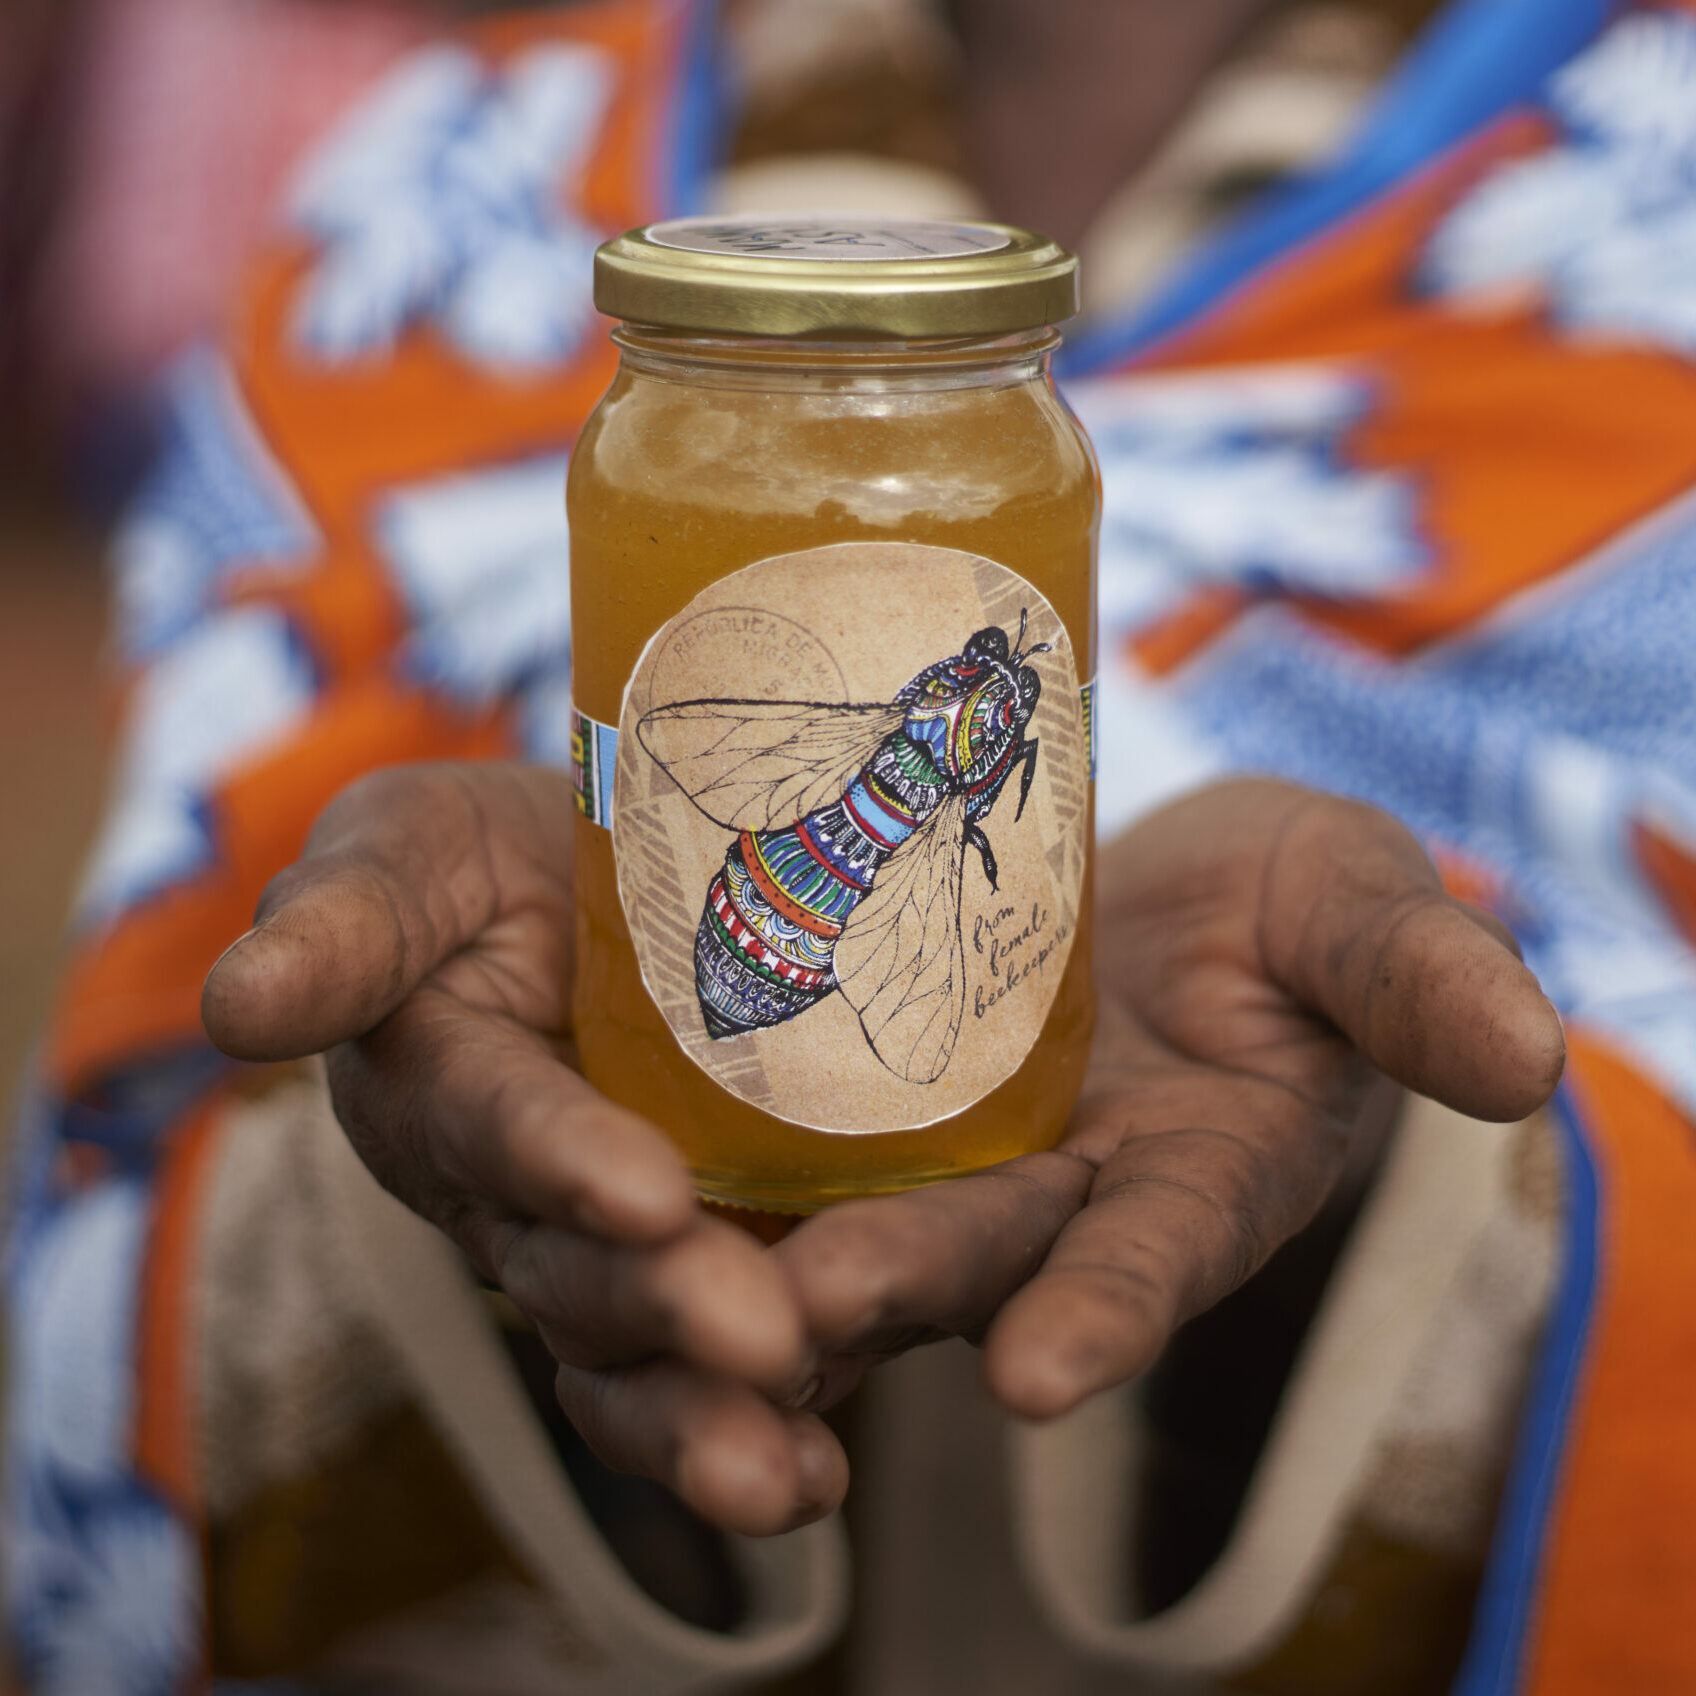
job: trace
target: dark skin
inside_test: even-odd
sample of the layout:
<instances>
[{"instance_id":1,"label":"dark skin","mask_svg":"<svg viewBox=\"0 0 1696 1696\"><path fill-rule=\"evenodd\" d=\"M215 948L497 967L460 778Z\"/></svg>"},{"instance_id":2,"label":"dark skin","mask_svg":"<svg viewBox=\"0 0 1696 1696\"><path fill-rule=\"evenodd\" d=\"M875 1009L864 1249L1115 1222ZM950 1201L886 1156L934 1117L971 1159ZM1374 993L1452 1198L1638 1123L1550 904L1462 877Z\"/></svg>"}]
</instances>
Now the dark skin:
<instances>
[{"instance_id":1,"label":"dark skin","mask_svg":"<svg viewBox=\"0 0 1696 1696\"><path fill-rule=\"evenodd\" d=\"M1075 248L1107 198L1148 161L1211 72L1272 8L1262 0L1060 0L950 0L947 12L960 53L960 121L971 177L999 219L1040 230Z\"/></svg>"},{"instance_id":2,"label":"dark skin","mask_svg":"<svg viewBox=\"0 0 1696 1696\"><path fill-rule=\"evenodd\" d=\"M1098 884L1099 1035L1084 1093L1061 1147L942 1185L843 1205L809 1219L771 1249L698 1206L683 1165L660 1130L598 1096L570 1066L572 789L562 774L516 765L399 767L359 782L328 808L300 860L265 892L256 926L213 967L202 1006L211 1037L236 1058L275 1061L326 1051L336 1112L379 1181L444 1231L533 1318L559 1364L563 1408L608 1465L657 1477L709 1520L752 1535L781 1531L828 1513L846 1493L847 1459L818 1415L879 1359L950 1334L980 1341L987 1388L1015 1416L1045 1420L1148 1368L1176 1327L1238 1286L1313 1216L1347 1162L1357 1127L1386 1077L1482 1119L1517 1120L1548 1099L1565 1060L1560 1022L1497 921L1447 896L1414 838L1377 810L1265 780L1226 782L1170 805L1101 851Z\"/></svg>"}]
</instances>

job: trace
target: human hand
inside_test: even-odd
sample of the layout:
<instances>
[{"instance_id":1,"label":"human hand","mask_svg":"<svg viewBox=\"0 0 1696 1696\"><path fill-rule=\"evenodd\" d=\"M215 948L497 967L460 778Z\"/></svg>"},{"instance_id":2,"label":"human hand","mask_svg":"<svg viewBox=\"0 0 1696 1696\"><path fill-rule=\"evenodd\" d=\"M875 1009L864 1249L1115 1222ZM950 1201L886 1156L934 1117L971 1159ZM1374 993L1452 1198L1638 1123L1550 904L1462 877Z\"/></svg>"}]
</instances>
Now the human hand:
<instances>
[{"instance_id":1,"label":"human hand","mask_svg":"<svg viewBox=\"0 0 1696 1696\"><path fill-rule=\"evenodd\" d=\"M1428 860L1406 829L1375 809L1272 781L1222 783L1172 804L1102 850L1097 871L1098 1034L1090 1073L1068 1133L1057 1150L899 1196L851 1202L814 1217L778 1246L824 1360L809 1406L828 1406L874 1362L915 1343L954 1333L982 1340L989 1387L1014 1414L1049 1418L1149 1367L1177 1326L1230 1293L1314 1215L1341 1171L1368 1096L1385 1076L1480 1119L1513 1120L1533 1112L1556 1087L1565 1057L1561 1024L1498 921L1445 895Z\"/></svg>"},{"instance_id":2,"label":"human hand","mask_svg":"<svg viewBox=\"0 0 1696 1696\"><path fill-rule=\"evenodd\" d=\"M846 1491L847 1465L833 1434L815 1416L774 1405L805 1378L808 1348L795 1296L780 1265L749 1235L699 1209L684 1163L658 1129L600 1097L570 1066L573 791L560 773L518 766L442 765L393 768L354 784L325 811L301 859L268 886L253 929L212 968L203 997L205 1027L222 1050L243 1060L283 1060L326 1051L335 1111L366 1165L389 1190L440 1228L531 1317L560 1366L557 1389L566 1413L607 1464L659 1478L708 1520L755 1535L782 1530L828 1513Z\"/></svg>"}]
</instances>

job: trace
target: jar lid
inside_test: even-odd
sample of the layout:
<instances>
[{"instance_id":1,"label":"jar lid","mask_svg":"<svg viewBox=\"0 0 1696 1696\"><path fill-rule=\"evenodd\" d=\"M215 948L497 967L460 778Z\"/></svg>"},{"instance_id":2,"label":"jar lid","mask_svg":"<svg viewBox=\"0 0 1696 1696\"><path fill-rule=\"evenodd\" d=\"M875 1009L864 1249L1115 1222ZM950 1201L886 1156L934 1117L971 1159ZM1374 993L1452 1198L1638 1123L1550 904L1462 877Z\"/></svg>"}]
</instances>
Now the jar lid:
<instances>
[{"instance_id":1,"label":"jar lid","mask_svg":"<svg viewBox=\"0 0 1696 1696\"><path fill-rule=\"evenodd\" d=\"M747 216L676 219L637 229L604 244L595 254L594 299L599 311L624 320L673 328L762 337L918 338L995 335L1048 326L1077 312L1076 257L1047 238L997 223L901 219Z\"/></svg>"}]
</instances>

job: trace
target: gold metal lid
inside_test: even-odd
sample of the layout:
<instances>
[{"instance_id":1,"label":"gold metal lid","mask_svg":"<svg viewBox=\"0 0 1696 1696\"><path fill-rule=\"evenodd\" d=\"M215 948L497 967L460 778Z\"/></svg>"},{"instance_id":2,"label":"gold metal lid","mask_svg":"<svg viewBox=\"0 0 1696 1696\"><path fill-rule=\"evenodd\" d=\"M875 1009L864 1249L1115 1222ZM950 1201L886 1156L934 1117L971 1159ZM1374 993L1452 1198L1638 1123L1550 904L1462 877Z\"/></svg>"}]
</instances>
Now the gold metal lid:
<instances>
[{"instance_id":1,"label":"gold metal lid","mask_svg":"<svg viewBox=\"0 0 1696 1696\"><path fill-rule=\"evenodd\" d=\"M600 312L631 322L732 335L790 338L918 338L997 335L1052 325L1077 312L1076 257L1048 239L1010 226L980 222L762 216L671 220L629 232L602 245L595 255L594 300Z\"/></svg>"}]
</instances>

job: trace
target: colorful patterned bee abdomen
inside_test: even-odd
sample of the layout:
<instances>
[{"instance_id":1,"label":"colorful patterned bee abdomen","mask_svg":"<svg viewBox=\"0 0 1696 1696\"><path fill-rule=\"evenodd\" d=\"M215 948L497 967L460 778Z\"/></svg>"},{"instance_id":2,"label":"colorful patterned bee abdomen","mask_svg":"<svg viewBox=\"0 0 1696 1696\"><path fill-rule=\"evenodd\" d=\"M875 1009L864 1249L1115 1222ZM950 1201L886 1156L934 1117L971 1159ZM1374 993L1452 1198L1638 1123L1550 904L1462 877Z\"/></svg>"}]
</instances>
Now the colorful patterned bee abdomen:
<instances>
[{"instance_id":1,"label":"colorful patterned bee abdomen","mask_svg":"<svg viewBox=\"0 0 1696 1696\"><path fill-rule=\"evenodd\" d=\"M834 945L852 911L871 886L879 864L914 832L923 815L875 771L877 766L897 758L886 745L837 801L784 830L742 833L727 853L724 867L709 889L695 948L697 987L707 1032L716 1039L770 1026L795 1016L838 987L832 967ZM889 743L906 740L898 732Z\"/></svg>"},{"instance_id":2,"label":"colorful patterned bee abdomen","mask_svg":"<svg viewBox=\"0 0 1696 1696\"><path fill-rule=\"evenodd\" d=\"M882 864L908 841L950 794L966 796L968 822L987 814L1013 767L1039 687L1034 672L1009 663L1005 632L981 631L964 652L939 662L912 679L895 699L906 710L901 726L888 735L837 800L784 827L739 833L709 888L694 948L698 997L708 1035L721 1039L785 1022L838 989L833 950L855 908L870 890Z\"/></svg>"}]
</instances>

